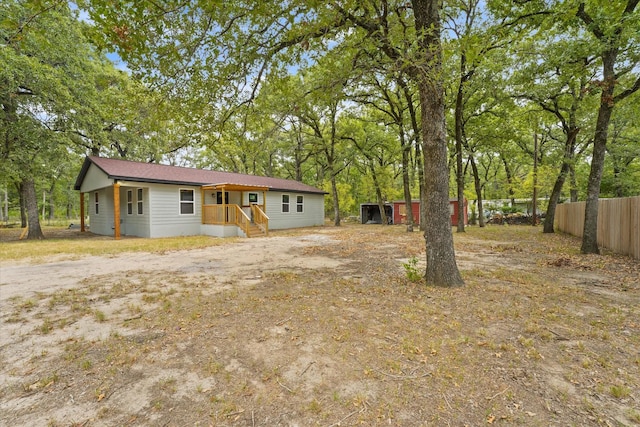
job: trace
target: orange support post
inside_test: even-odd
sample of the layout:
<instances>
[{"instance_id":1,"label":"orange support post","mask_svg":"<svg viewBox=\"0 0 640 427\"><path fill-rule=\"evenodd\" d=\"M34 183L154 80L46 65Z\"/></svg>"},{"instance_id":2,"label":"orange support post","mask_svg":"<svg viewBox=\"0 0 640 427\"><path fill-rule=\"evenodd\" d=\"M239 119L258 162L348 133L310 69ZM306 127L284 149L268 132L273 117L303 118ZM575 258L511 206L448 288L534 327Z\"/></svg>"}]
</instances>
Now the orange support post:
<instances>
[{"instance_id":1,"label":"orange support post","mask_svg":"<svg viewBox=\"0 0 640 427\"><path fill-rule=\"evenodd\" d=\"M114 202L114 238L119 241L121 237L120 220L120 184L116 182L113 186L114 196L113 198Z\"/></svg>"},{"instance_id":2,"label":"orange support post","mask_svg":"<svg viewBox=\"0 0 640 427\"><path fill-rule=\"evenodd\" d=\"M80 213L81 219L80 217L81 232L85 232L85 206L84 193L80 191Z\"/></svg>"}]
</instances>

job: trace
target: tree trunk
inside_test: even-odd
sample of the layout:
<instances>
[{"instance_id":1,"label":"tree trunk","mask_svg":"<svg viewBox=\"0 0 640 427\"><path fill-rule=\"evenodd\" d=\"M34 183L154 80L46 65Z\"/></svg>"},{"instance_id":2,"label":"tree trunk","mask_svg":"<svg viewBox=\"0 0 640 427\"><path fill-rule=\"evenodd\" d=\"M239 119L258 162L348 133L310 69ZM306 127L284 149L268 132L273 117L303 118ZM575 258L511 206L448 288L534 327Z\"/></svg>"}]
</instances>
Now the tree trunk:
<instances>
[{"instance_id":1,"label":"tree trunk","mask_svg":"<svg viewBox=\"0 0 640 427\"><path fill-rule=\"evenodd\" d=\"M3 220L8 223L9 218L8 199L8 190L5 186L4 191L4 196L3 215Z\"/></svg>"},{"instance_id":2,"label":"tree trunk","mask_svg":"<svg viewBox=\"0 0 640 427\"><path fill-rule=\"evenodd\" d=\"M586 254L590 253L599 254L597 239L597 227L598 211L600 187L604 165L608 128L614 105L613 97L615 86L615 79L614 66L616 55L616 50L606 52L603 56L603 71L604 79L595 132L591 166L588 182L584 225L581 252Z\"/></svg>"},{"instance_id":3,"label":"tree trunk","mask_svg":"<svg viewBox=\"0 0 640 427\"><path fill-rule=\"evenodd\" d=\"M458 286L464 284L456 263L449 213L449 178L444 107L444 95L442 71L442 56L440 34L440 2L431 0L412 0L418 40L418 47L423 58L417 65L418 69L416 76L421 103L422 135L426 198L426 207L431 218L425 226L426 257L427 265L425 278L428 284L447 286Z\"/></svg>"},{"instance_id":4,"label":"tree trunk","mask_svg":"<svg viewBox=\"0 0 640 427\"><path fill-rule=\"evenodd\" d=\"M21 228L26 228L28 223L27 220L27 212L24 194L24 182L21 181L20 183L16 184L19 196L20 214L21 224Z\"/></svg>"},{"instance_id":5,"label":"tree trunk","mask_svg":"<svg viewBox=\"0 0 640 427\"><path fill-rule=\"evenodd\" d=\"M466 81L466 56L462 52L460 62L460 79L456 99L454 116L455 132L456 164L457 202L457 232L465 232L464 219L464 179L462 154L462 143L464 130L463 127L464 89L464 85Z\"/></svg>"},{"instance_id":6,"label":"tree trunk","mask_svg":"<svg viewBox=\"0 0 640 427\"><path fill-rule=\"evenodd\" d=\"M406 214L406 232L413 232L413 217L412 200L409 177L409 150L411 149L411 145L406 141L404 132L401 128L400 135L402 150L402 174Z\"/></svg>"},{"instance_id":7,"label":"tree trunk","mask_svg":"<svg viewBox=\"0 0 640 427\"><path fill-rule=\"evenodd\" d=\"M557 178L550 196L545 217L543 229L543 233L554 233L554 223L556 207L560 197L567 176L570 172L573 161L575 145L579 129L573 127L567 131L563 160L560 172Z\"/></svg>"},{"instance_id":8,"label":"tree trunk","mask_svg":"<svg viewBox=\"0 0 640 427\"><path fill-rule=\"evenodd\" d=\"M341 221L339 207L339 202L337 184L335 174L331 173L331 183L333 200L334 216L334 226L341 226Z\"/></svg>"},{"instance_id":9,"label":"tree trunk","mask_svg":"<svg viewBox=\"0 0 640 427\"><path fill-rule=\"evenodd\" d=\"M563 185L564 185L569 168L569 164L565 161L562 165L561 170L556 180L548 202L543 228L543 233L554 233L554 225L555 213Z\"/></svg>"},{"instance_id":10,"label":"tree trunk","mask_svg":"<svg viewBox=\"0 0 640 427\"><path fill-rule=\"evenodd\" d=\"M474 188L476 193L479 223L479 227L485 227L485 221L483 207L483 200L482 187L479 174L478 168L473 155L469 155L469 160L471 164L472 168L473 175L474 181Z\"/></svg>"},{"instance_id":11,"label":"tree trunk","mask_svg":"<svg viewBox=\"0 0 640 427\"><path fill-rule=\"evenodd\" d=\"M578 191L576 175L575 169L575 165L573 162L569 165L570 185L571 185L570 192L570 202L574 203L578 201Z\"/></svg>"},{"instance_id":12,"label":"tree trunk","mask_svg":"<svg viewBox=\"0 0 640 427\"><path fill-rule=\"evenodd\" d=\"M513 186L513 175L510 167L506 158L501 154L500 156L503 162L504 167L508 186L508 193L511 205L511 207L515 207L515 198Z\"/></svg>"},{"instance_id":13,"label":"tree trunk","mask_svg":"<svg viewBox=\"0 0 640 427\"><path fill-rule=\"evenodd\" d=\"M37 203L37 196L35 190L35 186L33 178L27 178L22 181L23 196L26 206L28 221L28 231L27 240L40 240L45 238L42 232L39 219L39 215Z\"/></svg>"},{"instance_id":14,"label":"tree trunk","mask_svg":"<svg viewBox=\"0 0 640 427\"><path fill-rule=\"evenodd\" d=\"M373 165L373 160L367 156L367 159L369 163L369 170L370 170L376 194L376 197L380 213L381 221L381 225L388 225L388 221L384 207L384 200L382 194L381 188Z\"/></svg>"}]
</instances>

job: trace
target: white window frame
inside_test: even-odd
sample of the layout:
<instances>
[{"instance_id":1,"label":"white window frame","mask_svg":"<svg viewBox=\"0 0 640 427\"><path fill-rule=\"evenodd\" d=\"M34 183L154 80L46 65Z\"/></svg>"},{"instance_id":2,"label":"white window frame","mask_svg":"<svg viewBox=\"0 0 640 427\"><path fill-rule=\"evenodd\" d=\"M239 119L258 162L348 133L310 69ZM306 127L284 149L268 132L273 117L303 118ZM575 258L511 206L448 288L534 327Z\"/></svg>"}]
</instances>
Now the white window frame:
<instances>
[{"instance_id":1,"label":"white window frame","mask_svg":"<svg viewBox=\"0 0 640 427\"><path fill-rule=\"evenodd\" d=\"M179 191L179 215L195 215L195 190L191 189L184 188L180 188ZM183 213L182 210L182 205L192 204L192 212L190 213ZM182 196L183 192L191 192L192 196L192 200L182 200Z\"/></svg>"},{"instance_id":2,"label":"white window frame","mask_svg":"<svg viewBox=\"0 0 640 427\"><path fill-rule=\"evenodd\" d=\"M284 213L291 213L290 206L290 200L291 198L289 194L282 194L281 201L281 212ZM287 199L286 203L285 201L285 196ZM286 209L285 211L285 207L286 205Z\"/></svg>"},{"instance_id":3,"label":"white window frame","mask_svg":"<svg viewBox=\"0 0 640 427\"><path fill-rule=\"evenodd\" d=\"M143 215L144 213L143 203L144 193L142 188L138 188L136 191L137 203L137 214L139 215Z\"/></svg>"},{"instance_id":4,"label":"white window frame","mask_svg":"<svg viewBox=\"0 0 640 427\"><path fill-rule=\"evenodd\" d=\"M96 192L94 192L94 209L95 215L99 215L99 194L96 190Z\"/></svg>"},{"instance_id":5,"label":"white window frame","mask_svg":"<svg viewBox=\"0 0 640 427\"><path fill-rule=\"evenodd\" d=\"M304 213L304 195L296 195L296 213Z\"/></svg>"},{"instance_id":6,"label":"white window frame","mask_svg":"<svg viewBox=\"0 0 640 427\"><path fill-rule=\"evenodd\" d=\"M127 190L127 215L133 215L133 190Z\"/></svg>"}]
</instances>

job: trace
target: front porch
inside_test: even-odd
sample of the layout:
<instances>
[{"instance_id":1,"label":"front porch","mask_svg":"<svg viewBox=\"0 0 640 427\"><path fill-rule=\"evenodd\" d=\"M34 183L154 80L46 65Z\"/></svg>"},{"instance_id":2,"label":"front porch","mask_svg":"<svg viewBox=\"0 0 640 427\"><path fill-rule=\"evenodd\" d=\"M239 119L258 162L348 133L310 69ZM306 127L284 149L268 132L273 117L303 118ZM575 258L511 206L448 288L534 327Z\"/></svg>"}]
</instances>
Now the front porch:
<instances>
[{"instance_id":1,"label":"front porch","mask_svg":"<svg viewBox=\"0 0 640 427\"><path fill-rule=\"evenodd\" d=\"M235 226L247 237L259 237L268 235L269 227L269 217L265 214L266 206L266 192L269 187L248 186L233 184L213 184L201 186L202 198L202 225L231 226ZM229 203L230 198L239 199L241 204ZM208 193L211 200L215 199L216 203L206 203ZM262 203L259 204L258 192L262 193Z\"/></svg>"}]
</instances>

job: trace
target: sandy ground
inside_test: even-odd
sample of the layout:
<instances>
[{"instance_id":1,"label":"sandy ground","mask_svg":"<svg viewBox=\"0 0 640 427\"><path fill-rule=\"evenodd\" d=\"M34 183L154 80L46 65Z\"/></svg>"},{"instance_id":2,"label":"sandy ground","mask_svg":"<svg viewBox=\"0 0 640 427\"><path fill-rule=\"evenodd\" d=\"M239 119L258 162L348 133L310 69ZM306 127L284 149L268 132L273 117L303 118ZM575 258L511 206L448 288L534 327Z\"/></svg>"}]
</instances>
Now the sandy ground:
<instances>
[{"instance_id":1,"label":"sandy ground","mask_svg":"<svg viewBox=\"0 0 640 427\"><path fill-rule=\"evenodd\" d=\"M236 425L240 426L375 425L640 425L638 320L639 287L637 262L609 258L619 272L591 268L593 261L526 250L540 243L470 237L456 250L461 271L479 276L460 290L440 290L407 283L403 266L416 254L418 271L424 267L420 236L395 231L382 239L373 228L343 231L332 227L193 250L126 254L106 257L86 256L71 260L61 257L4 264L0 271L0 426L73 425ZM516 292L512 284L528 283Z\"/></svg>"},{"instance_id":2,"label":"sandy ground","mask_svg":"<svg viewBox=\"0 0 640 427\"><path fill-rule=\"evenodd\" d=\"M79 286L85 281L97 276L113 274L127 275L141 270L160 272L179 272L188 276L194 276L214 272L220 283L232 279L256 280L263 273L270 270L308 268L338 267L340 261L326 257L298 257L294 255L296 249L311 245L328 244L332 241L329 236L321 234L312 234L301 237L273 237L266 239L248 239L226 246L184 251L168 252L162 255L146 253L126 254L110 257L87 256L77 260L58 261L51 259L45 263L33 265L26 261L2 266L0 277L0 303L4 304L13 297L30 298L40 292L51 292Z\"/></svg>"}]
</instances>

